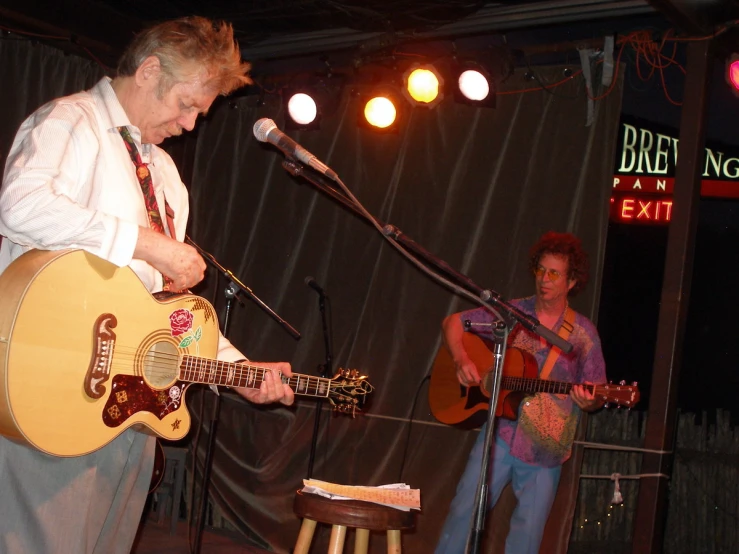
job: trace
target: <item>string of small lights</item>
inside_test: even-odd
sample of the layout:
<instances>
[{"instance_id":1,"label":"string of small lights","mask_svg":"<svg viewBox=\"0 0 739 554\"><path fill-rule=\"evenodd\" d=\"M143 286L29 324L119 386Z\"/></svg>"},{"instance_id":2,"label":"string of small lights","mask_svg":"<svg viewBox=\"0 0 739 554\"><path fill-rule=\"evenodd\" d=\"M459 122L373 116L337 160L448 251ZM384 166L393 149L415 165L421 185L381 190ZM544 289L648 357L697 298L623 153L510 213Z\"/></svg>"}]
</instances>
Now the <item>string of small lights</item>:
<instances>
[{"instance_id":1,"label":"string of small lights","mask_svg":"<svg viewBox=\"0 0 739 554\"><path fill-rule=\"evenodd\" d=\"M611 502L607 508L606 512L601 516L595 519L589 518L583 518L583 519L578 526L579 528L584 530L589 526L601 526L606 520L614 515L614 507L622 508L624 507L624 503L615 504Z\"/></svg>"},{"instance_id":2,"label":"string of small lights","mask_svg":"<svg viewBox=\"0 0 739 554\"><path fill-rule=\"evenodd\" d=\"M605 512L601 516L594 518L583 518L578 525L579 528L584 530L589 526L597 527L603 525L603 523L613 516L615 507L622 508L625 506L624 498L621 489L621 481L626 480L639 480L645 478L661 478L670 479L669 475L661 473L641 473L624 475L617 472L609 474L580 474L580 479L610 480L614 482L614 488L608 505ZM635 453L670 454L671 451L649 449L604 443L600 443L585 441L575 441L573 443L589 449L604 450Z\"/></svg>"}]
</instances>

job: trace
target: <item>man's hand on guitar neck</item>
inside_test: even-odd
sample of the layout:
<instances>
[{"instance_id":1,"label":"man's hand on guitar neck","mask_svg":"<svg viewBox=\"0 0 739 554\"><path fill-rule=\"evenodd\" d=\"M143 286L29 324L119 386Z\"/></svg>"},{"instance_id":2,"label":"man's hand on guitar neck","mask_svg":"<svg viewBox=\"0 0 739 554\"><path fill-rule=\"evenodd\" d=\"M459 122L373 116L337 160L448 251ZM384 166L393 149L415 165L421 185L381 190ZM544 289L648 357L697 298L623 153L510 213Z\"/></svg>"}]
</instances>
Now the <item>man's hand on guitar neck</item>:
<instances>
[{"instance_id":1,"label":"man's hand on guitar neck","mask_svg":"<svg viewBox=\"0 0 739 554\"><path fill-rule=\"evenodd\" d=\"M279 402L285 405L292 405L294 401L294 393L289 384L281 382L281 374L288 377L292 376L291 365L286 362L266 363L261 361L257 365L264 368L268 368L274 371L265 371L263 377L262 382L259 388L234 388L235 391L246 399L257 404L264 404L268 403Z\"/></svg>"},{"instance_id":2,"label":"man's hand on guitar neck","mask_svg":"<svg viewBox=\"0 0 739 554\"><path fill-rule=\"evenodd\" d=\"M605 402L602 400L597 398L586 388L582 385L573 385L571 390L570 395L574 403L584 411L589 412L595 411L603 406ZM591 385L593 384L585 381L584 385Z\"/></svg>"}]
</instances>

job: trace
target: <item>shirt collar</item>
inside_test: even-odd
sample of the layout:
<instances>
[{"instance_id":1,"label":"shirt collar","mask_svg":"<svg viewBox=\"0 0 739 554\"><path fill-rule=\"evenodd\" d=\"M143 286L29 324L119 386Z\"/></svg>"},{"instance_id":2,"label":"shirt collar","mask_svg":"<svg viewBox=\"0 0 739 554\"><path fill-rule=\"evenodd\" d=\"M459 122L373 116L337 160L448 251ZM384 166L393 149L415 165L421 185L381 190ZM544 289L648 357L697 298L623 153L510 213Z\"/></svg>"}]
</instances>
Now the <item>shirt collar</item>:
<instances>
[{"instance_id":1,"label":"shirt collar","mask_svg":"<svg viewBox=\"0 0 739 554\"><path fill-rule=\"evenodd\" d=\"M118 127L127 126L132 137L138 148L144 163L149 163L151 155L151 143L142 144L141 139L141 133L139 128L132 125L112 86L112 78L105 76L91 90L94 99L99 108L100 113L103 119L103 125L108 131L118 134Z\"/></svg>"}]
</instances>

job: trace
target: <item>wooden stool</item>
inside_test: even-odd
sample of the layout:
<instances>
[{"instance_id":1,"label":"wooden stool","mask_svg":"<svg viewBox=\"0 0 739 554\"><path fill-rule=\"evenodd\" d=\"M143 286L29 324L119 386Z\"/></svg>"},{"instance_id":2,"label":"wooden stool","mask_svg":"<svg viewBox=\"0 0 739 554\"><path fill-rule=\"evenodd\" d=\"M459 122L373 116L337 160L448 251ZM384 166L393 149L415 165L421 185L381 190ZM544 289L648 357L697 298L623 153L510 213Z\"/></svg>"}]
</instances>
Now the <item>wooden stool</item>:
<instances>
[{"instance_id":1,"label":"wooden stool","mask_svg":"<svg viewBox=\"0 0 739 554\"><path fill-rule=\"evenodd\" d=\"M293 554L308 554L313 535L318 522L332 525L328 554L342 554L347 527L356 528L355 547L354 554L368 554L369 531L387 531L387 554L401 554L401 531L414 528L416 514L368 502L353 500L332 500L315 494L298 491L294 500L294 513L303 519L298 539Z\"/></svg>"}]
</instances>

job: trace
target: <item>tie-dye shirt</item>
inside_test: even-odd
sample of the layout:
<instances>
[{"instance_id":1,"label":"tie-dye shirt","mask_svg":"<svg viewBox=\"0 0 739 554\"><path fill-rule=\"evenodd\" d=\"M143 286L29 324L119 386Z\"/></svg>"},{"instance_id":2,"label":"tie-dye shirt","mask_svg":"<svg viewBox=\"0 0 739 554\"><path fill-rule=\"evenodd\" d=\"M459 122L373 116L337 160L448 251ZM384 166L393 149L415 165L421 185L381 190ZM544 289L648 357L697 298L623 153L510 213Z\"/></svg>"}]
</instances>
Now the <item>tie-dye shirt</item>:
<instances>
[{"instance_id":1,"label":"tie-dye shirt","mask_svg":"<svg viewBox=\"0 0 739 554\"><path fill-rule=\"evenodd\" d=\"M554 467L562 464L569 458L581 411L574 403L569 395L558 395L546 393L538 393L533 396L526 396L520 405L517 421L501 418L497 419L497 436L508 444L512 455L527 463L543 467ZM567 340L574 346L570 354L560 353L547 379L578 383L589 382L602 385L606 380L605 365L598 333L593 323L581 314L576 313L574 329ZM529 331L519 324L515 326L509 336L508 345L534 355L540 372L550 352L550 345L533 332ZM462 312L460 316L463 324L467 320L473 323L490 323L497 319L490 311L483 307ZM535 296L515 300L508 302L523 312L535 317ZM487 326L473 326L469 330L485 339L491 339L491 328ZM564 318L563 312L553 330L558 332Z\"/></svg>"}]
</instances>

